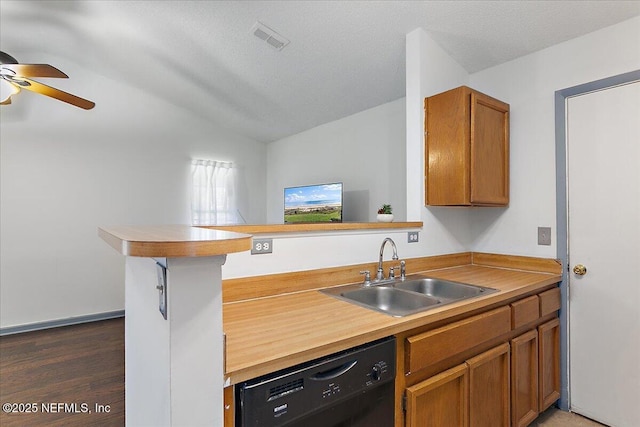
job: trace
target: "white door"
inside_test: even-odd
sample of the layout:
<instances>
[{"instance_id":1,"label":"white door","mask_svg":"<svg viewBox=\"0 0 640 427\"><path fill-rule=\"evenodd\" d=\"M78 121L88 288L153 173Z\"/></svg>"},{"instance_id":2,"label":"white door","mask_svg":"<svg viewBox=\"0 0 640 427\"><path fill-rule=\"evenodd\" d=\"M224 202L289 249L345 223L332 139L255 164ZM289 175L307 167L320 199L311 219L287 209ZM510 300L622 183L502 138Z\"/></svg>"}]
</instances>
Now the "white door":
<instances>
[{"instance_id":1,"label":"white door","mask_svg":"<svg viewBox=\"0 0 640 427\"><path fill-rule=\"evenodd\" d=\"M570 406L573 411L611 426L622 427L640 427L640 104L640 81L567 99L568 205L569 259L570 270L579 265L586 267L585 275L569 271L569 336Z\"/></svg>"}]
</instances>

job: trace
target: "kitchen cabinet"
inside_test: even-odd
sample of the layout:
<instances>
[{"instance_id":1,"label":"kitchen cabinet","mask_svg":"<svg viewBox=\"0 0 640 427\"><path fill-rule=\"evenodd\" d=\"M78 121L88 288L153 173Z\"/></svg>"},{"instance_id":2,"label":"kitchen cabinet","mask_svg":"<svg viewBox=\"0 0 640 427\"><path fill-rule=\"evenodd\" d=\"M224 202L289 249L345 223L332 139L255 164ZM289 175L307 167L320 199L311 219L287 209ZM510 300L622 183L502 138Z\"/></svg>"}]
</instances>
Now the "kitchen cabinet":
<instances>
[{"instance_id":1,"label":"kitchen cabinet","mask_svg":"<svg viewBox=\"0 0 640 427\"><path fill-rule=\"evenodd\" d=\"M510 346L506 343L466 361L469 368L469 424L474 427L509 427L510 423Z\"/></svg>"},{"instance_id":2,"label":"kitchen cabinet","mask_svg":"<svg viewBox=\"0 0 640 427\"><path fill-rule=\"evenodd\" d=\"M427 206L506 206L509 202L509 105L465 86L425 98L425 199Z\"/></svg>"},{"instance_id":3,"label":"kitchen cabinet","mask_svg":"<svg viewBox=\"0 0 640 427\"><path fill-rule=\"evenodd\" d=\"M539 349L538 353L539 361L539 394L538 398L539 404L539 411L542 412L552 405L556 401L560 398L560 323L558 318L554 319L539 326L538 331Z\"/></svg>"},{"instance_id":4,"label":"kitchen cabinet","mask_svg":"<svg viewBox=\"0 0 640 427\"><path fill-rule=\"evenodd\" d=\"M509 345L505 343L470 359L463 363L407 388L406 393L406 423L407 427L420 426L461 426L488 427L509 426L509 392L510 388L509 359Z\"/></svg>"},{"instance_id":5,"label":"kitchen cabinet","mask_svg":"<svg viewBox=\"0 0 640 427\"><path fill-rule=\"evenodd\" d=\"M405 347L405 371L420 378L423 371L429 376L432 370L447 367L453 363L461 364L434 375L407 388L406 425L453 426L471 425L476 426L509 426L510 397L509 344L505 342L483 352L476 349L485 348L487 343L499 340L511 331L511 322L512 312L510 306L503 306L435 329L407 337Z\"/></svg>"},{"instance_id":6,"label":"kitchen cabinet","mask_svg":"<svg viewBox=\"0 0 640 427\"><path fill-rule=\"evenodd\" d=\"M559 398L560 378L559 332L560 324L557 314L560 304L560 293L557 287L515 300L505 305L431 329L410 331L401 336L404 346L399 349L398 358L403 361L405 371L396 378L396 390L405 390L405 417L397 418L396 427L426 425L438 427L451 425L490 426L527 426Z\"/></svg>"},{"instance_id":7,"label":"kitchen cabinet","mask_svg":"<svg viewBox=\"0 0 640 427\"><path fill-rule=\"evenodd\" d=\"M467 410L468 388L468 366L464 363L408 388L406 392L407 400L407 416L406 423L407 427L428 426L438 426L467 427L469 423Z\"/></svg>"},{"instance_id":8,"label":"kitchen cabinet","mask_svg":"<svg viewBox=\"0 0 640 427\"><path fill-rule=\"evenodd\" d=\"M408 337L406 343L407 359L405 363L407 372L417 372L429 366L436 366L440 363L445 363L458 355L471 350L475 347L509 332L511 328L511 311L509 307L505 306L452 323L446 326Z\"/></svg>"},{"instance_id":9,"label":"kitchen cabinet","mask_svg":"<svg viewBox=\"0 0 640 427\"><path fill-rule=\"evenodd\" d=\"M224 422L223 427L235 427L235 405L234 386L228 386L224 388L223 394Z\"/></svg>"},{"instance_id":10,"label":"kitchen cabinet","mask_svg":"<svg viewBox=\"0 0 640 427\"><path fill-rule=\"evenodd\" d=\"M538 331L534 329L511 340L511 373L512 377L511 386L511 400L512 426L517 427L529 425L538 415Z\"/></svg>"},{"instance_id":11,"label":"kitchen cabinet","mask_svg":"<svg viewBox=\"0 0 640 427\"><path fill-rule=\"evenodd\" d=\"M527 426L542 412L548 408L560 398L560 323L557 317L544 323L537 328L515 338L511 342L511 355L512 391L511 398L512 426Z\"/></svg>"}]
</instances>

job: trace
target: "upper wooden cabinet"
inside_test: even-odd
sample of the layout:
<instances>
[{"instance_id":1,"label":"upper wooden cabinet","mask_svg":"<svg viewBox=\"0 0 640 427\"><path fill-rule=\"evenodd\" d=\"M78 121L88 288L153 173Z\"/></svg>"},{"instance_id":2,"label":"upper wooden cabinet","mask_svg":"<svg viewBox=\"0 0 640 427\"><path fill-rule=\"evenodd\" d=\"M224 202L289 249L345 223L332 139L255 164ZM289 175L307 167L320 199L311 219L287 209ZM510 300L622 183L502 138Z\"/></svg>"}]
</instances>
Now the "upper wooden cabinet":
<instances>
[{"instance_id":1,"label":"upper wooden cabinet","mask_svg":"<svg viewBox=\"0 0 640 427\"><path fill-rule=\"evenodd\" d=\"M425 98L425 137L426 143L425 156L425 188L426 204L433 206L506 206L509 202L509 105L465 86Z\"/></svg>"}]
</instances>

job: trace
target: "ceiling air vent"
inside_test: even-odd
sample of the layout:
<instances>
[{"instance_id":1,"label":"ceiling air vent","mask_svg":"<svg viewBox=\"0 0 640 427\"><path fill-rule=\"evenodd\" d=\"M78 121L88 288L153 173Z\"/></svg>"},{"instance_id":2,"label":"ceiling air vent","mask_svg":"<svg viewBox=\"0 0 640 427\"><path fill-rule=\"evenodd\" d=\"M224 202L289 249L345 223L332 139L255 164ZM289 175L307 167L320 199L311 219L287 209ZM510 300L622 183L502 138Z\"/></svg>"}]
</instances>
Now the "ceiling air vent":
<instances>
[{"instance_id":1,"label":"ceiling air vent","mask_svg":"<svg viewBox=\"0 0 640 427\"><path fill-rule=\"evenodd\" d=\"M282 50L290 42L286 38L279 34L262 23L258 21L253 25L251 30L254 35L264 41L272 47L277 50Z\"/></svg>"}]
</instances>

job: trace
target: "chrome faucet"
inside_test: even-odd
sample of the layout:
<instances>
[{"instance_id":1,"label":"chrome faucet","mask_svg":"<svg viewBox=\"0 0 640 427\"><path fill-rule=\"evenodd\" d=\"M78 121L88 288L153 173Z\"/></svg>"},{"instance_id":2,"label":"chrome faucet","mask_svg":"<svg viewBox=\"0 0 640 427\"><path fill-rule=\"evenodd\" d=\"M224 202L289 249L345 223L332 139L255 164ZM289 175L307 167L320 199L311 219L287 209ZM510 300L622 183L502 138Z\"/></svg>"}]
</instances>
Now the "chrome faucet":
<instances>
[{"instance_id":1,"label":"chrome faucet","mask_svg":"<svg viewBox=\"0 0 640 427\"><path fill-rule=\"evenodd\" d=\"M376 277L376 281L384 280L383 261L383 254L386 243L389 242L391 243L393 250L392 260L398 260L397 250L395 242L390 238L385 238L382 243L380 248L379 259Z\"/></svg>"}]
</instances>

